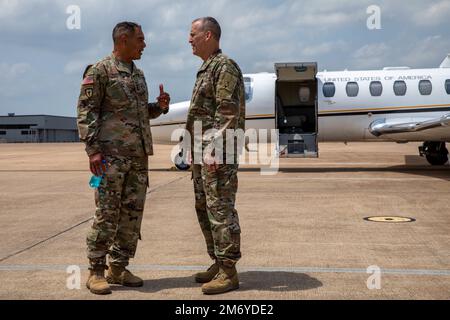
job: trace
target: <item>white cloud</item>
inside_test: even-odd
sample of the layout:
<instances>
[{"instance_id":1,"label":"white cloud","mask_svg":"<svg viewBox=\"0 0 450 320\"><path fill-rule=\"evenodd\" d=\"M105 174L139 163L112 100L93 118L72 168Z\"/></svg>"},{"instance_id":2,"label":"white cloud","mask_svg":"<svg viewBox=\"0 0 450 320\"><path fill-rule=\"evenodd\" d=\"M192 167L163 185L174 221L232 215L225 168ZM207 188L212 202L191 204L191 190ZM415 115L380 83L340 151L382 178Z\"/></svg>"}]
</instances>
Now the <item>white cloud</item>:
<instances>
[{"instance_id":1,"label":"white cloud","mask_svg":"<svg viewBox=\"0 0 450 320\"><path fill-rule=\"evenodd\" d=\"M446 31L450 26L450 1L436 0L427 1L413 0L407 2L384 0L307 0L303 1L293 0L276 1L272 0L217 0L213 2L206 0L189 1L185 0L128 0L124 2L116 0L32 0L0 0L0 40L3 49L0 67L0 98L4 103L20 109L25 99L43 114L52 102L47 99L50 95L58 105L53 106L54 110L61 110L61 114L73 115L79 88L80 75L87 64L95 62L111 52L111 30L116 23L124 20L135 21L143 25L148 44L142 60L137 63L150 83L163 82L171 92L172 100L177 101L189 99L197 70L202 61L197 57L193 56L188 41L190 23L195 18L208 15L218 18L222 28L222 50L239 63L244 72L273 72L273 63L283 61L317 61L321 69L371 69L391 65L409 65L413 67L436 67L450 50L450 36ZM73 4L79 5L81 9L81 30L71 31L66 29L66 7ZM367 7L374 4L379 5L381 9L382 30L368 31L366 25ZM5 81L5 77L20 80L20 87L29 92L19 102L18 95L13 97L14 88Z\"/></svg>"},{"instance_id":2,"label":"white cloud","mask_svg":"<svg viewBox=\"0 0 450 320\"><path fill-rule=\"evenodd\" d=\"M348 0L343 2L330 0L324 0L320 1L313 1L307 2L293 1L288 11L288 15L286 21L292 21L295 25L303 27L309 27L317 29L324 29L336 27L340 28L353 22L362 20L366 18L366 11L367 5L362 1Z\"/></svg>"},{"instance_id":3,"label":"white cloud","mask_svg":"<svg viewBox=\"0 0 450 320\"><path fill-rule=\"evenodd\" d=\"M346 47L346 43L343 41L337 41L335 42L325 42L307 46L303 47L301 51L303 55L310 56L316 56L331 53L342 50Z\"/></svg>"},{"instance_id":4,"label":"white cloud","mask_svg":"<svg viewBox=\"0 0 450 320\"><path fill-rule=\"evenodd\" d=\"M21 2L17 0L0 0L0 19L4 19L8 17L16 15L26 6L25 2Z\"/></svg>"},{"instance_id":5,"label":"white cloud","mask_svg":"<svg viewBox=\"0 0 450 320\"><path fill-rule=\"evenodd\" d=\"M359 69L367 69L380 68L384 66L389 63L388 56L391 49L388 45L382 42L383 43L379 43L367 44L361 47L354 52L352 56L354 59L354 66Z\"/></svg>"},{"instance_id":6,"label":"white cloud","mask_svg":"<svg viewBox=\"0 0 450 320\"><path fill-rule=\"evenodd\" d=\"M433 68L438 67L441 62L450 51L450 39L444 37L440 35L433 35L422 38L417 38L400 46L395 40L393 43L375 43L362 46L352 55L353 61L352 67L356 69L366 69L381 68L387 66L408 66L412 68Z\"/></svg>"},{"instance_id":7,"label":"white cloud","mask_svg":"<svg viewBox=\"0 0 450 320\"><path fill-rule=\"evenodd\" d=\"M5 63L0 63L0 96L9 97L17 97L25 93L30 92L28 85L23 88L24 82L25 84L25 79L29 78L28 75L32 70L32 68L30 64L26 62L20 62L11 64Z\"/></svg>"},{"instance_id":8,"label":"white cloud","mask_svg":"<svg viewBox=\"0 0 450 320\"><path fill-rule=\"evenodd\" d=\"M68 62L67 62L65 66L64 67L64 73L67 74L72 74L76 73L80 74L85 67L89 64L86 60L72 60Z\"/></svg>"},{"instance_id":9,"label":"white cloud","mask_svg":"<svg viewBox=\"0 0 450 320\"><path fill-rule=\"evenodd\" d=\"M413 67L424 67L431 64L435 67L438 67L442 61L450 51L450 39L444 37L440 35L431 35L433 36L428 36L421 40L415 42L407 54L401 59L407 64Z\"/></svg>"},{"instance_id":10,"label":"white cloud","mask_svg":"<svg viewBox=\"0 0 450 320\"><path fill-rule=\"evenodd\" d=\"M270 73L274 72L274 61L272 60L260 60L258 61L253 62L247 73L270 72Z\"/></svg>"},{"instance_id":11,"label":"white cloud","mask_svg":"<svg viewBox=\"0 0 450 320\"><path fill-rule=\"evenodd\" d=\"M426 8L415 13L414 17L414 21L419 25L428 26L433 26L438 25L448 20L450 13L450 1L446 0L444 1L440 1L437 3L431 4Z\"/></svg>"},{"instance_id":12,"label":"white cloud","mask_svg":"<svg viewBox=\"0 0 450 320\"><path fill-rule=\"evenodd\" d=\"M322 28L320 29L336 26L341 26L350 22L351 22L354 17L353 13L337 12L331 12L327 13L312 13L305 15L300 15L295 21L297 25L307 27Z\"/></svg>"},{"instance_id":13,"label":"white cloud","mask_svg":"<svg viewBox=\"0 0 450 320\"><path fill-rule=\"evenodd\" d=\"M21 63L15 63L11 64L3 63L0 64L0 76L2 79L6 79L17 78L22 75L24 74L31 69L31 65L29 63L23 62L19 62Z\"/></svg>"},{"instance_id":14,"label":"white cloud","mask_svg":"<svg viewBox=\"0 0 450 320\"><path fill-rule=\"evenodd\" d=\"M158 64L162 70L177 72L192 68L196 66L195 61L192 57L192 53L185 51L187 52L180 52L173 54L167 54L163 56L161 61L158 62Z\"/></svg>"},{"instance_id":15,"label":"white cloud","mask_svg":"<svg viewBox=\"0 0 450 320\"><path fill-rule=\"evenodd\" d=\"M389 48L385 43L377 43L375 44L368 44L363 46L356 51L353 55L354 58L359 59L363 59L376 57L383 56L388 52Z\"/></svg>"},{"instance_id":16,"label":"white cloud","mask_svg":"<svg viewBox=\"0 0 450 320\"><path fill-rule=\"evenodd\" d=\"M80 75L84 70L88 64L92 64L96 62L99 58L103 58L103 55L108 51L106 43L102 41L97 44L97 45L92 47L85 50L81 50L74 52L70 53L67 61L64 66L64 74L75 74Z\"/></svg>"}]
</instances>

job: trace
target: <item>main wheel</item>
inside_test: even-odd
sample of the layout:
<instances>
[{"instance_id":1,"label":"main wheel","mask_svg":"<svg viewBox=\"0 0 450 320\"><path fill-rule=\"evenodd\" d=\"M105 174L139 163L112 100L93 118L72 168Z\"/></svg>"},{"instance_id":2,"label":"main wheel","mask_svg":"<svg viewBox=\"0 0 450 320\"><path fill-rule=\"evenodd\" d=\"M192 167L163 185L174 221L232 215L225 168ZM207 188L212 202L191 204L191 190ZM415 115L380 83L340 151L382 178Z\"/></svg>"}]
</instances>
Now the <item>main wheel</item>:
<instances>
[{"instance_id":1,"label":"main wheel","mask_svg":"<svg viewBox=\"0 0 450 320\"><path fill-rule=\"evenodd\" d=\"M444 165L448 160L448 151L445 145L445 142L441 142L425 141L422 148L423 152L423 153L426 157L427 161L432 165Z\"/></svg>"},{"instance_id":2,"label":"main wheel","mask_svg":"<svg viewBox=\"0 0 450 320\"><path fill-rule=\"evenodd\" d=\"M432 165L444 165L448 160L448 156L446 153L445 155L441 154L442 155L426 155L426 158L428 162Z\"/></svg>"}]
</instances>

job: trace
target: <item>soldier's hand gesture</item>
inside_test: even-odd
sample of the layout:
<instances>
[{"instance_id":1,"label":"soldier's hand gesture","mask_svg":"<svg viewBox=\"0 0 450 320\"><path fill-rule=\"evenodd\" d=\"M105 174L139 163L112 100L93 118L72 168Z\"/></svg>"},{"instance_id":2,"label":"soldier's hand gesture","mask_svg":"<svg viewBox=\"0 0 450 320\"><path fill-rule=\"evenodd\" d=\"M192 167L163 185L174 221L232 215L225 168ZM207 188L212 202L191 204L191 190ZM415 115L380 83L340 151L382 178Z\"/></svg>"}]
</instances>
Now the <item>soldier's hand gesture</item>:
<instances>
[{"instance_id":1,"label":"soldier's hand gesture","mask_svg":"<svg viewBox=\"0 0 450 320\"><path fill-rule=\"evenodd\" d=\"M170 96L168 93L164 92L163 84L160 84L159 87L160 91L160 95L157 98L157 100L161 109L163 110L163 113L167 113L168 111L170 100Z\"/></svg>"}]
</instances>

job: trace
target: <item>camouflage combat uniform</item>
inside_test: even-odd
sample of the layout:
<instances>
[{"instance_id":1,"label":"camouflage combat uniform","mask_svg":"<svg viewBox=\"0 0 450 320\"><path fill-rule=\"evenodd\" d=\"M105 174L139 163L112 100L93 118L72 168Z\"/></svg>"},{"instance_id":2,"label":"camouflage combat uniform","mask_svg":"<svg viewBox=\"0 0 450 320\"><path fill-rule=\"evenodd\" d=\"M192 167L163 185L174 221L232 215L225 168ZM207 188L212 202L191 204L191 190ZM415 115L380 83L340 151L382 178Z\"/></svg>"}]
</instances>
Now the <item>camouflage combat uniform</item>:
<instances>
[{"instance_id":1,"label":"camouflage combat uniform","mask_svg":"<svg viewBox=\"0 0 450 320\"><path fill-rule=\"evenodd\" d=\"M223 164L218 164L218 170L214 172L208 171L206 165L193 164L193 178L195 197L195 206L199 223L206 241L207 251L211 258L228 267L232 266L241 258L240 245L240 228L238 214L235 208L235 201L238 183L237 175L238 167L236 154L233 164L226 164L226 147L222 148L224 153ZM204 62L197 74L197 78L188 112L186 128L194 138L194 121L202 121L202 133L210 129L218 129L218 135L223 134L223 140L225 144L225 129L245 129L245 100L243 76L239 67L235 62L224 55L219 50ZM203 137L202 150L212 151L212 147L217 135Z\"/></svg>"},{"instance_id":2,"label":"camouflage combat uniform","mask_svg":"<svg viewBox=\"0 0 450 320\"><path fill-rule=\"evenodd\" d=\"M91 266L105 265L106 254L110 254L110 263L119 266L127 266L129 258L134 257L140 233L142 217L148 184L148 156L153 154L151 134L149 120L158 117L162 112L157 103L148 103L148 92L143 72L132 63L128 66L118 60L112 54L88 68L83 80L77 108L78 114L77 121L80 139L85 143L88 156L101 152L109 165L102 182L95 194L96 210L93 224L87 236L87 252Z\"/></svg>"}]
</instances>

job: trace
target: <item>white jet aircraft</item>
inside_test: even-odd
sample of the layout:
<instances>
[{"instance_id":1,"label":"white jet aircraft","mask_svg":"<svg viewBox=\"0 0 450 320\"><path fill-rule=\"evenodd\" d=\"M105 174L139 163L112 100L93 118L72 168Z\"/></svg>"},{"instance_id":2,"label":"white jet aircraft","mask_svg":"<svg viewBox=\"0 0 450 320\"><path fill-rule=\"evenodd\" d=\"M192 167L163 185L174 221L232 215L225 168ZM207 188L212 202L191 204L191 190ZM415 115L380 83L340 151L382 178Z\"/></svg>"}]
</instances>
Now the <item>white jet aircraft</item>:
<instances>
[{"instance_id":1,"label":"white jet aircraft","mask_svg":"<svg viewBox=\"0 0 450 320\"><path fill-rule=\"evenodd\" d=\"M445 144L450 138L450 53L438 68L420 69L412 69L408 67L386 67L381 70L317 72L317 63L275 63L275 73L244 74L246 101L246 129L279 129L278 150L280 157L318 157L318 142L329 141L393 141L397 142L424 141L423 145L419 148L419 154L425 157L431 165L444 165L448 160L448 153ZM173 129L184 128L190 101L185 101L170 105L170 112L151 122L152 131L155 141L170 142Z\"/></svg>"}]
</instances>

